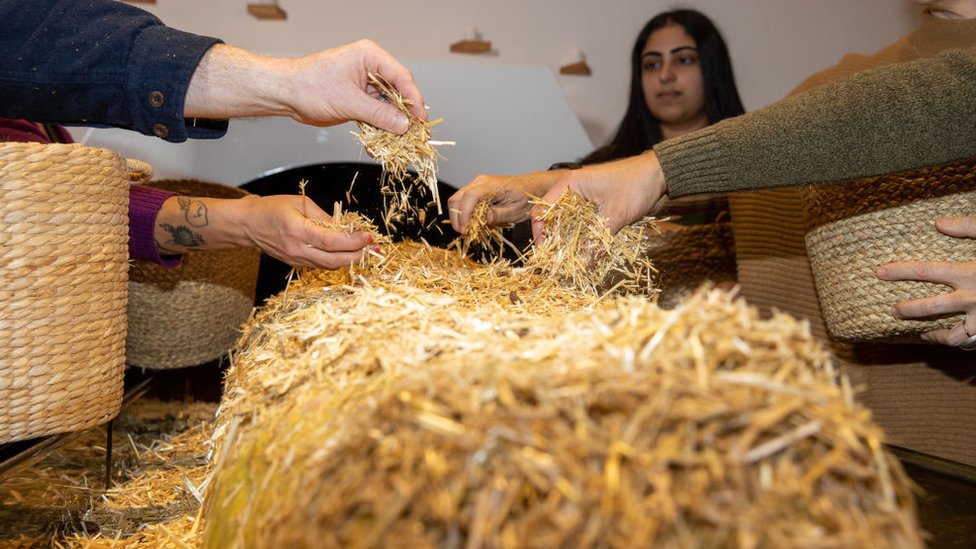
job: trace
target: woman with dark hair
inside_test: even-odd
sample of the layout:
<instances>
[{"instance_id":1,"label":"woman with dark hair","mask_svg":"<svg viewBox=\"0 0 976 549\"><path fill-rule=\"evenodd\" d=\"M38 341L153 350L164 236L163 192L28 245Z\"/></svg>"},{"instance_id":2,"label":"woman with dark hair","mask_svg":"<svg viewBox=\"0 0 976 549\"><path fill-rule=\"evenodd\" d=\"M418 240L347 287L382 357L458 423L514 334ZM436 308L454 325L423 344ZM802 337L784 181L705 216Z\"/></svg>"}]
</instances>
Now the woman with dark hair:
<instances>
[{"instance_id":1,"label":"woman with dark hair","mask_svg":"<svg viewBox=\"0 0 976 549\"><path fill-rule=\"evenodd\" d=\"M694 10L682 9L662 13L649 20L638 36L632 49L630 94L627 110L613 138L605 145L583 158L579 164L591 164L635 155L645 151L664 139L682 135L744 112L735 82L728 50L720 32L708 17Z\"/></svg>"},{"instance_id":2,"label":"woman with dark hair","mask_svg":"<svg viewBox=\"0 0 976 549\"><path fill-rule=\"evenodd\" d=\"M577 163L558 163L549 170L516 176L480 175L449 199L452 224L457 231L463 232L473 210L483 197L496 195L495 190L519 188L531 196L542 196L560 175L561 170L618 159L642 153L661 141L695 131L727 118L743 114L744 110L735 84L729 53L720 32L709 18L697 11L681 9L661 13L649 20L638 36L632 49L631 66L632 72L628 107L615 135L607 144L592 152ZM490 224L497 210L505 205L495 204L488 214Z\"/></svg>"}]
</instances>

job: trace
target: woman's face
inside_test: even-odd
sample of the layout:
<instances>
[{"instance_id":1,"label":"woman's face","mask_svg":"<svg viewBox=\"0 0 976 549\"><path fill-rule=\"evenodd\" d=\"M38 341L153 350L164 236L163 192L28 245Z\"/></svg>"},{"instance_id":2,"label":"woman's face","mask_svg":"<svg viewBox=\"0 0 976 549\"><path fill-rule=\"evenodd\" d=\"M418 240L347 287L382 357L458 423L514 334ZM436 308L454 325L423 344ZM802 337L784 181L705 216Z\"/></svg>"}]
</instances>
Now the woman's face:
<instances>
[{"instance_id":1,"label":"woman's face","mask_svg":"<svg viewBox=\"0 0 976 549\"><path fill-rule=\"evenodd\" d=\"M972 19L976 18L976 0L915 0L917 4L923 7L937 17L960 19Z\"/></svg>"},{"instance_id":2,"label":"woman's face","mask_svg":"<svg viewBox=\"0 0 976 549\"><path fill-rule=\"evenodd\" d=\"M641 58L642 82L645 103L655 118L659 120L664 138L670 138L707 126L703 77L696 44L680 25L668 25L652 32L643 49Z\"/></svg>"}]
</instances>

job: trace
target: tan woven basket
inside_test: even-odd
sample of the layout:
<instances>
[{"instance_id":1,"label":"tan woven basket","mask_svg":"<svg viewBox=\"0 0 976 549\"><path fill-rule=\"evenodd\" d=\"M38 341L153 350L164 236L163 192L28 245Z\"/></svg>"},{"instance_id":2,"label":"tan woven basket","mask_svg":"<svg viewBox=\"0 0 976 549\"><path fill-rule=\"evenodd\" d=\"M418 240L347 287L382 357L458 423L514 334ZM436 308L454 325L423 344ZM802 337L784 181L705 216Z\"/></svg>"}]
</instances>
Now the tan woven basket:
<instances>
[{"instance_id":1,"label":"tan woven basket","mask_svg":"<svg viewBox=\"0 0 976 549\"><path fill-rule=\"evenodd\" d=\"M881 264L894 261L971 261L976 259L976 240L945 236L934 227L934 218L941 216L967 216L976 214L976 161L965 161L911 172L812 189L803 192L809 230L806 241L824 318L831 334L840 340L853 341L914 339L918 334L935 329L953 327L964 319L963 313L922 320L896 319L891 314L891 305L902 300L939 296L953 289L940 284L915 281L882 281L874 274Z\"/></svg>"},{"instance_id":2,"label":"tan woven basket","mask_svg":"<svg viewBox=\"0 0 976 549\"><path fill-rule=\"evenodd\" d=\"M125 162L111 150L59 144L2 143L0 149L0 293L0 439L3 443L57 433L82 430L112 419L119 411L123 391L128 223L128 173Z\"/></svg>"},{"instance_id":3,"label":"tan woven basket","mask_svg":"<svg viewBox=\"0 0 976 549\"><path fill-rule=\"evenodd\" d=\"M662 290L657 302L664 308L671 308L704 284L736 280L737 276L734 240L731 223L726 222L691 226L678 230L649 235L648 255L658 272L658 281Z\"/></svg>"},{"instance_id":4,"label":"tan woven basket","mask_svg":"<svg viewBox=\"0 0 976 549\"><path fill-rule=\"evenodd\" d=\"M185 255L179 268L170 269L144 261L134 261L130 274L128 317L129 325L126 343L126 358L131 365L152 369L168 369L200 365L221 357L235 344L240 334L240 327L248 319L254 304L260 253L257 249L241 248L228 250L197 252ZM159 180L147 185L177 192L184 195L223 198L241 198L250 194L241 189L219 184L193 180Z\"/></svg>"}]
</instances>

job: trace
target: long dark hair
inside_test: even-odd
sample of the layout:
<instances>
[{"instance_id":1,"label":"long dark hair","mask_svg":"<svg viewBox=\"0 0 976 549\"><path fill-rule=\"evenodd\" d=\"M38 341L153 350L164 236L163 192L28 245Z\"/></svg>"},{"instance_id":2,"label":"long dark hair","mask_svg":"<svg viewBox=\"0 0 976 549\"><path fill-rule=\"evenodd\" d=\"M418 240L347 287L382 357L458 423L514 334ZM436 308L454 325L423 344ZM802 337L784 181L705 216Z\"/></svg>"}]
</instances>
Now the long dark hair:
<instances>
[{"instance_id":1,"label":"long dark hair","mask_svg":"<svg viewBox=\"0 0 976 549\"><path fill-rule=\"evenodd\" d=\"M731 61L726 44L718 29L708 17L697 11L688 9L681 9L661 13L649 20L636 39L631 56L632 73L628 109L614 137L605 145L582 159L579 163L590 164L640 154L662 140L661 122L653 116L645 102L642 84L642 51L649 37L654 31L671 24L679 24L696 43L698 51L705 89L705 109L709 124L745 113L735 83Z\"/></svg>"}]
</instances>

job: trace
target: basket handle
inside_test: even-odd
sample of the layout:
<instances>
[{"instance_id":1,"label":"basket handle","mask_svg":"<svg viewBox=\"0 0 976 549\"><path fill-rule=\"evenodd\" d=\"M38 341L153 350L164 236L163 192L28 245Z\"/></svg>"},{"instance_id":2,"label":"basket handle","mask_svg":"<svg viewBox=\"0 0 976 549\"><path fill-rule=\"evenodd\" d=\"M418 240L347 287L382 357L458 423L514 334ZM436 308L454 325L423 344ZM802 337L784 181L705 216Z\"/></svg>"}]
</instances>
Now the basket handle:
<instances>
[{"instance_id":1,"label":"basket handle","mask_svg":"<svg viewBox=\"0 0 976 549\"><path fill-rule=\"evenodd\" d=\"M126 159L127 169L129 173L129 180L133 182L142 183L148 182L153 177L153 169L151 164L140 160L132 159Z\"/></svg>"}]
</instances>

